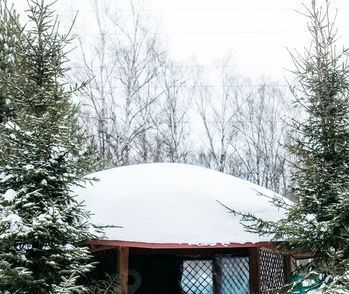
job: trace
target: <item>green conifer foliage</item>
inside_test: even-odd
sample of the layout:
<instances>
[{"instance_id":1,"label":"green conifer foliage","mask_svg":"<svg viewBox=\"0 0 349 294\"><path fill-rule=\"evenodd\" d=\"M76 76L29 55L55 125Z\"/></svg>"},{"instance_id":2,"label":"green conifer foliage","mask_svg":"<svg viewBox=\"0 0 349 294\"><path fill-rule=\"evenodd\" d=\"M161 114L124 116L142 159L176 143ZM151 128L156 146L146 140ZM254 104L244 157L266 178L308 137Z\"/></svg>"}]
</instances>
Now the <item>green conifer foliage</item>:
<instances>
[{"instance_id":1,"label":"green conifer foliage","mask_svg":"<svg viewBox=\"0 0 349 294\"><path fill-rule=\"evenodd\" d=\"M311 46L302 54L292 55L295 67L296 82L292 89L296 104L305 110L304 119L294 122L294 132L293 143L288 147L297 160L294 173L295 193L298 203L293 206L279 198L273 199L275 205L286 209L288 217L279 222L267 222L250 215L245 215L244 219L249 230L262 234L273 234L277 240L284 239L288 240L288 249L315 253L315 257L308 266L307 271L319 273L322 280L323 293L348 293L349 289L349 113L349 66L347 62L349 49L340 50L336 45L337 38L334 22L330 17L330 8L328 0L325 7L321 7L313 0L311 7L307 9L308 27L312 40Z\"/></svg>"},{"instance_id":2,"label":"green conifer foliage","mask_svg":"<svg viewBox=\"0 0 349 294\"><path fill-rule=\"evenodd\" d=\"M18 44L20 37L20 31L17 25L18 15L17 17L16 13L13 8L8 6L7 1L1 0L0 3L0 123L5 121L13 114L13 110L10 99L7 94L8 86L6 82L6 76L12 72L15 65L16 57L16 52Z\"/></svg>"},{"instance_id":3,"label":"green conifer foliage","mask_svg":"<svg viewBox=\"0 0 349 294\"><path fill-rule=\"evenodd\" d=\"M30 20L23 31L21 44L17 50L16 66L14 71L8 74L6 81L10 90L8 95L16 110L16 115L1 125L2 156L7 156L0 161L5 163L0 168L0 293L80 293L87 289L79 284L79 277L91 269L90 258L87 248L78 246L79 242L91 238L89 231L89 215L75 198L71 191L75 185L83 184L80 176L85 173L85 153L81 151L81 137L72 135L77 128L76 110L71 101L74 90L65 83L65 75L66 51L71 41L69 35L63 35L58 33L58 23L51 9L51 4L46 4L41 0L30 0L28 14Z\"/></svg>"}]
</instances>

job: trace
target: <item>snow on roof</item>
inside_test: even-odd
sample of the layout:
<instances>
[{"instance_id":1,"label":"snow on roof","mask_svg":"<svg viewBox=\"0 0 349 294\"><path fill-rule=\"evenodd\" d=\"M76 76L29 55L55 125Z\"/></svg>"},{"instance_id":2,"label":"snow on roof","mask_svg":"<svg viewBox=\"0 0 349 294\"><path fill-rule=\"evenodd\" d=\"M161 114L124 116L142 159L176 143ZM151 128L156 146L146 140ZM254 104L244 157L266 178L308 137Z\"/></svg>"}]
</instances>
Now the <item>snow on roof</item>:
<instances>
[{"instance_id":1,"label":"snow on roof","mask_svg":"<svg viewBox=\"0 0 349 294\"><path fill-rule=\"evenodd\" d=\"M267 198L260 195L275 196L273 192L250 182L212 170L196 166L170 163L159 163L155 164L144 164L115 168L98 172L88 176L98 178L99 180L75 191L80 199L85 201L86 208L93 213L92 222L98 225L120 226L121 228L105 228L105 236L107 240L155 243L165 243L206 245L270 241L266 238L245 231L240 222L241 217L230 212L220 202L233 209L245 213L251 213L268 220L277 220L283 216L283 212L271 204Z\"/></svg>"}]
</instances>

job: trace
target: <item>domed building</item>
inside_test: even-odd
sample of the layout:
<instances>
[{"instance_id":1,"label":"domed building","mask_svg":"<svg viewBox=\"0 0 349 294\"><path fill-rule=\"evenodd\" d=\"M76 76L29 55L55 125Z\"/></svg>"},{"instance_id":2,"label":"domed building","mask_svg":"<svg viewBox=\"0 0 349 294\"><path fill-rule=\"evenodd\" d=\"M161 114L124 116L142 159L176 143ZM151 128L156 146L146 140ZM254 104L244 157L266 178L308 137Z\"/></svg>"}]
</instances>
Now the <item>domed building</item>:
<instances>
[{"instance_id":1,"label":"domed building","mask_svg":"<svg viewBox=\"0 0 349 294\"><path fill-rule=\"evenodd\" d=\"M99 279L106 273L119 275L121 293L154 294L203 293L277 293L290 279L290 257L279 252L270 237L247 232L241 222L241 214L250 213L265 220L279 220L285 213L270 203L270 197L276 196L272 191L238 178L205 168L182 164L160 163L158 164L142 164L110 169L95 173L87 177L99 179L76 191L76 193L92 214L92 223L104 228L104 235L98 239L89 241L90 249L99 263L93 275L93 279Z\"/></svg>"}]
</instances>

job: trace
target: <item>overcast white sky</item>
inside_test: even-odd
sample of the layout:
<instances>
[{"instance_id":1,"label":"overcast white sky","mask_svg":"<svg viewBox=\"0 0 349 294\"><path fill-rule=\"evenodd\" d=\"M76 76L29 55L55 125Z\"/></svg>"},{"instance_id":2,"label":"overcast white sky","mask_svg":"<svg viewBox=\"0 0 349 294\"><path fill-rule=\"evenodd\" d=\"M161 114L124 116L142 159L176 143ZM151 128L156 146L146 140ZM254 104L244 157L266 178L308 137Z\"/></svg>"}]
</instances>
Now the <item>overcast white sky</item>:
<instances>
[{"instance_id":1,"label":"overcast white sky","mask_svg":"<svg viewBox=\"0 0 349 294\"><path fill-rule=\"evenodd\" d=\"M295 11L302 10L302 2L310 4L310 0L210 0L144 0L144 12L151 22L155 22L159 27L160 35L171 55L178 59L192 59L194 55L200 65L210 66L231 51L241 72L253 76L262 74L281 79L286 73L285 68L291 68L290 59L285 47L301 49L307 42L306 24L305 18ZM80 10L76 28L88 39L93 29L89 23L93 16L92 0L58 0L56 7L63 19L70 20L73 11ZM349 45L349 29L346 21L349 15L349 0L332 0L332 6L338 9L337 25L339 29L340 44ZM119 13L123 14L123 8L128 0L97 0L121 7ZM15 0L16 4L23 7L27 0Z\"/></svg>"}]
</instances>

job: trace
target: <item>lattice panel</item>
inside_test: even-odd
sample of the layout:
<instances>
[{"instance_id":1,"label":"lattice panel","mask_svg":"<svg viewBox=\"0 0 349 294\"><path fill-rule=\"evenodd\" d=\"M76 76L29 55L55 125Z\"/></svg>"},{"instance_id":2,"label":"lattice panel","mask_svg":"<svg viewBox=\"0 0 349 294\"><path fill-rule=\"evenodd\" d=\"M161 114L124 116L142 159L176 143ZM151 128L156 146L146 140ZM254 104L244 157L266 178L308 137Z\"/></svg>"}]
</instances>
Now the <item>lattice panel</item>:
<instances>
[{"instance_id":1,"label":"lattice panel","mask_svg":"<svg viewBox=\"0 0 349 294\"><path fill-rule=\"evenodd\" d=\"M221 274L216 274L219 294L249 294L249 257L217 256L215 261L218 268L218 273Z\"/></svg>"},{"instance_id":2,"label":"lattice panel","mask_svg":"<svg viewBox=\"0 0 349 294\"><path fill-rule=\"evenodd\" d=\"M219 255L210 260L187 260L183 261L183 270L181 282L182 289L182 293L191 294L249 294L249 257L240 257L225 255Z\"/></svg>"},{"instance_id":3,"label":"lattice panel","mask_svg":"<svg viewBox=\"0 0 349 294\"><path fill-rule=\"evenodd\" d=\"M284 269L284 256L281 254L273 252L266 250L260 250L260 262L261 284L261 294L277 294L281 292L285 284L286 277Z\"/></svg>"},{"instance_id":4,"label":"lattice panel","mask_svg":"<svg viewBox=\"0 0 349 294\"><path fill-rule=\"evenodd\" d=\"M190 294L213 294L213 268L211 260L187 260L183 262L183 270L181 284L183 293Z\"/></svg>"}]
</instances>

